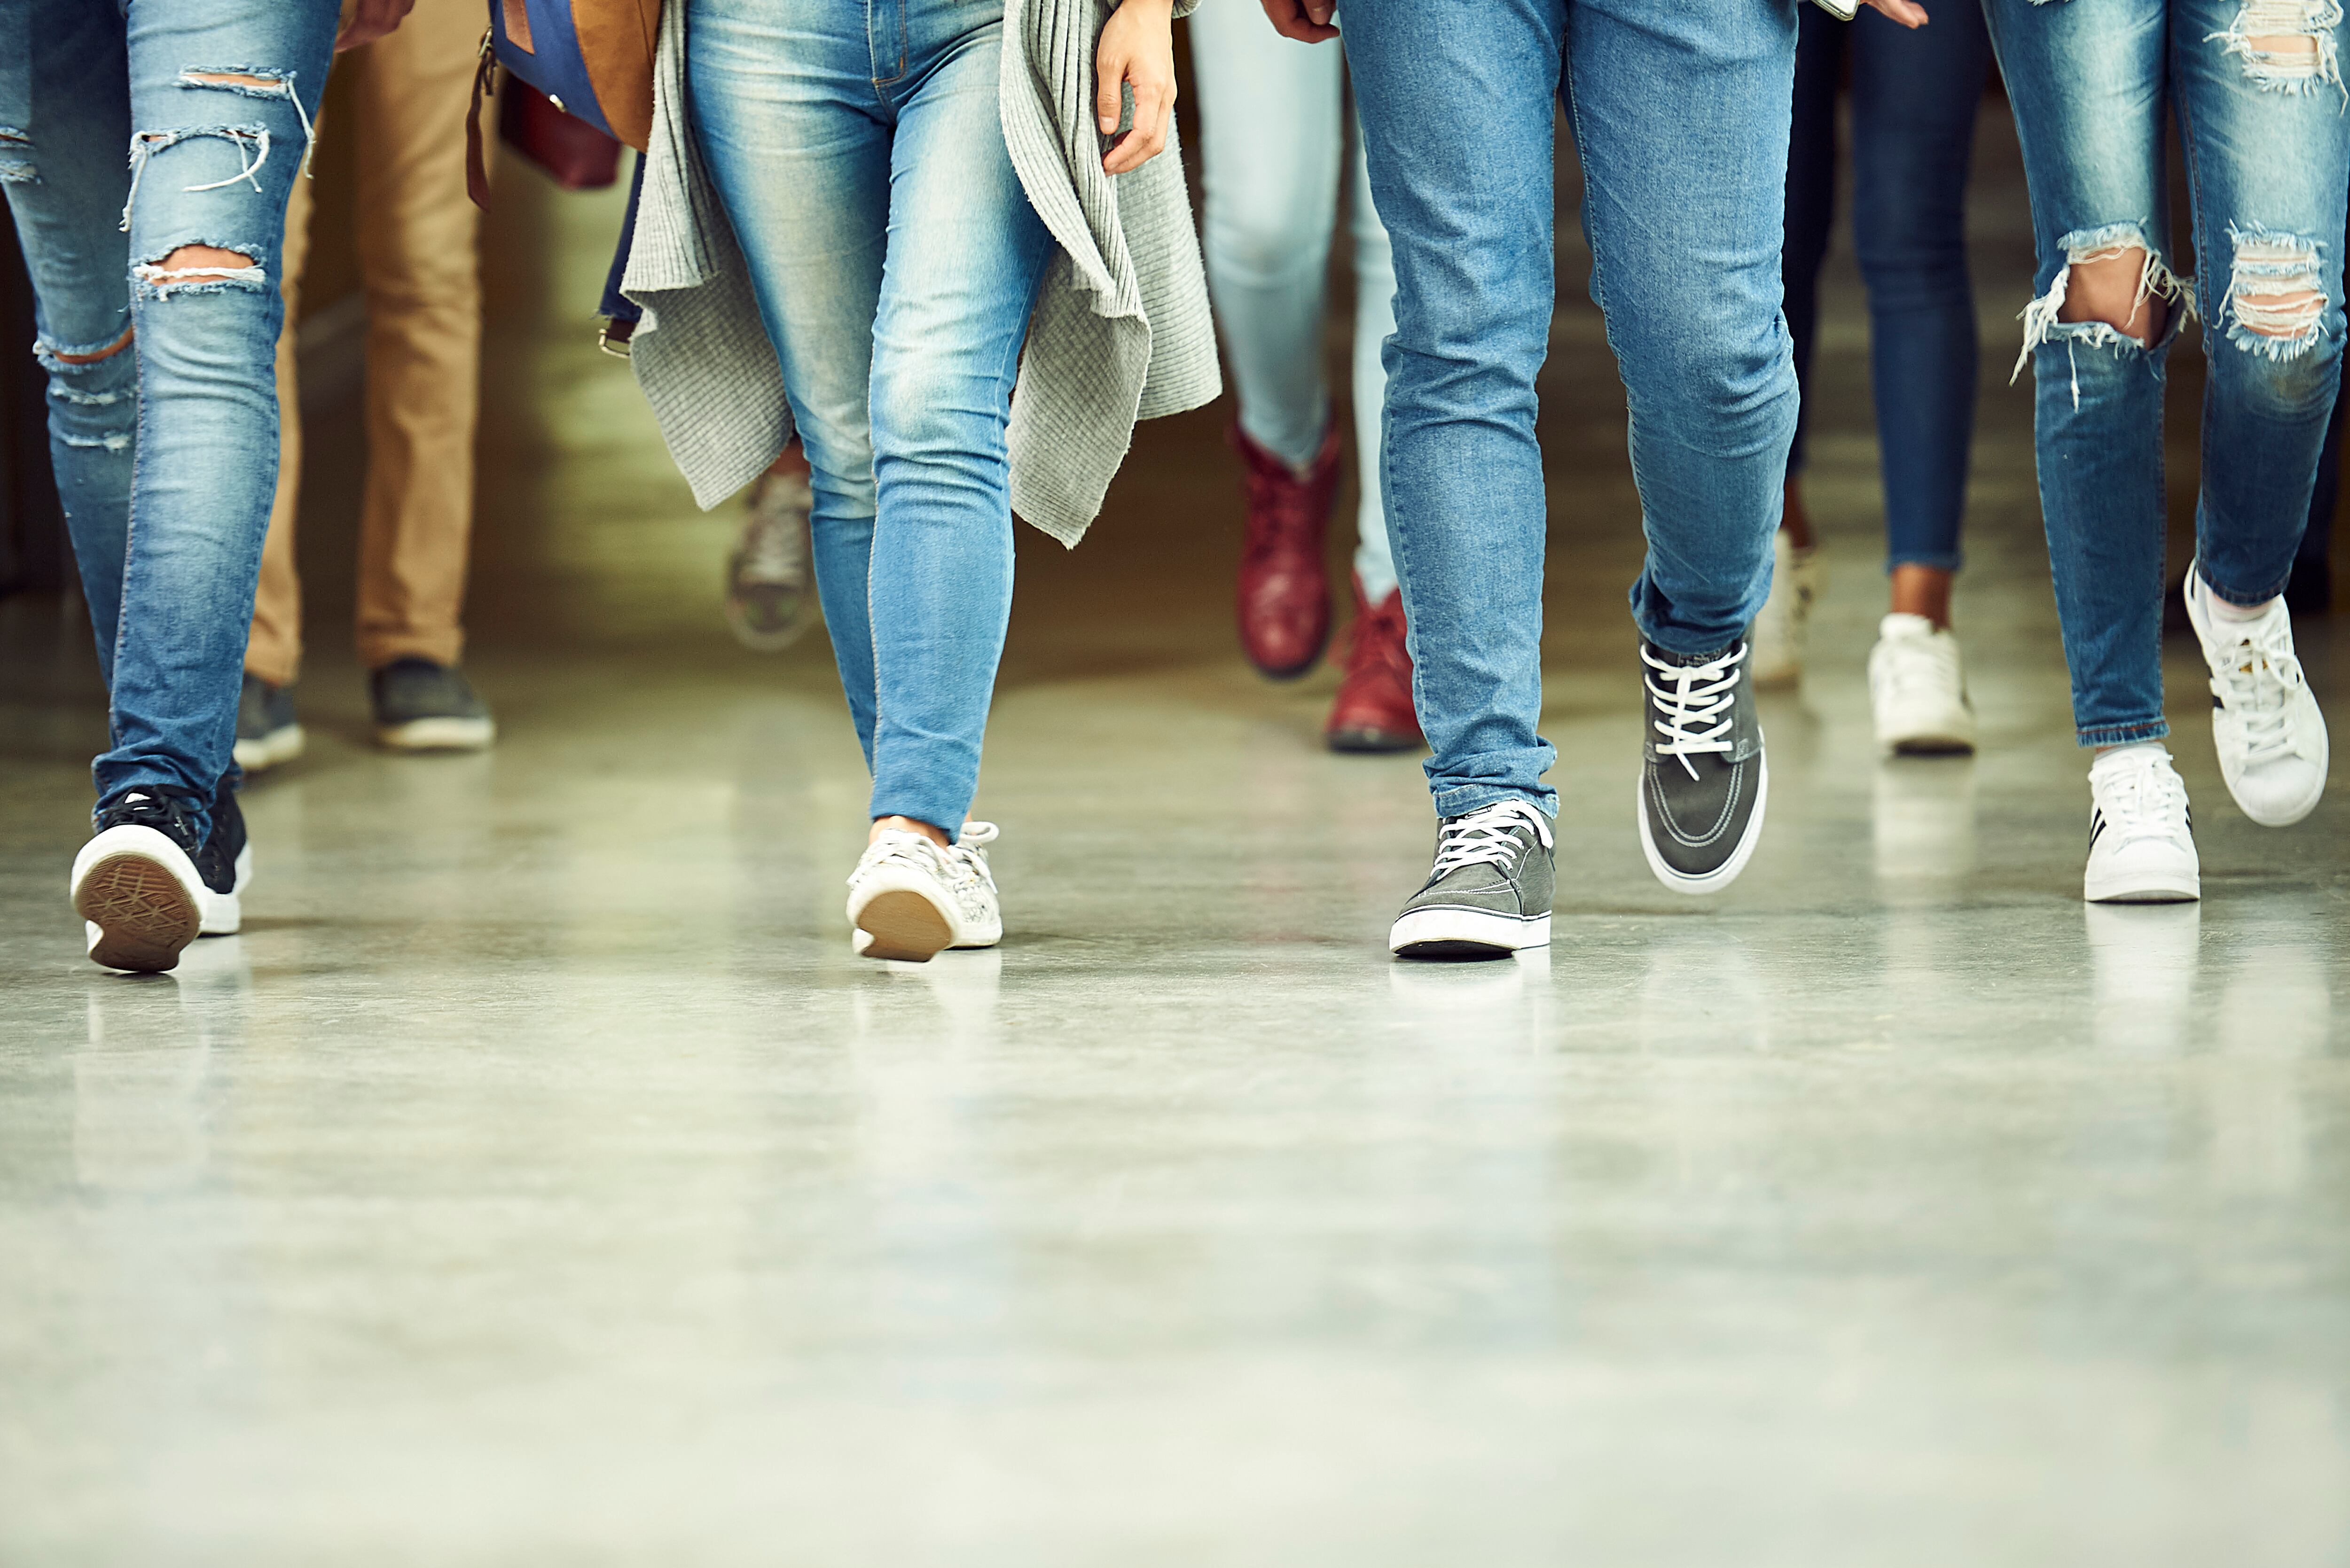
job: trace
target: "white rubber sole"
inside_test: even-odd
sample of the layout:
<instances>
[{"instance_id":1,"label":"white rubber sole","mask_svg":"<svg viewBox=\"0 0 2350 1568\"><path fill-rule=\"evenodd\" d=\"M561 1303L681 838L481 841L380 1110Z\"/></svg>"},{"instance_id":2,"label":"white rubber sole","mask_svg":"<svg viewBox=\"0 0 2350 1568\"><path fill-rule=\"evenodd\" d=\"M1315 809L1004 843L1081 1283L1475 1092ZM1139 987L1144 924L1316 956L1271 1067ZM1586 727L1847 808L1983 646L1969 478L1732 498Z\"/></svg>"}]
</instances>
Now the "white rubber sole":
<instances>
[{"instance_id":1,"label":"white rubber sole","mask_svg":"<svg viewBox=\"0 0 2350 1568\"><path fill-rule=\"evenodd\" d=\"M377 742L390 750L405 752L480 751L492 746L497 732L494 719L444 717L417 720L400 724L376 726Z\"/></svg>"},{"instance_id":2,"label":"white rubber sole","mask_svg":"<svg viewBox=\"0 0 2350 1568\"><path fill-rule=\"evenodd\" d=\"M1534 917L1506 916L1496 912L1460 908L1436 908L1411 911L1396 919L1390 930L1390 950L1394 956L1410 958L1459 958L1500 955L1549 946L1551 918L1548 913Z\"/></svg>"},{"instance_id":3,"label":"white rubber sole","mask_svg":"<svg viewBox=\"0 0 2350 1568\"><path fill-rule=\"evenodd\" d=\"M2093 878L2085 874L2084 900L2090 903L2155 904L2199 901L2199 873L2142 873L2135 875L2110 875L2102 878Z\"/></svg>"},{"instance_id":4,"label":"white rubber sole","mask_svg":"<svg viewBox=\"0 0 2350 1568\"><path fill-rule=\"evenodd\" d=\"M200 883L201 932L203 936L237 935L241 929L241 896L252 880L254 860L252 845L248 842L236 859L232 890L225 894L215 893Z\"/></svg>"},{"instance_id":5,"label":"white rubber sole","mask_svg":"<svg viewBox=\"0 0 2350 1568\"><path fill-rule=\"evenodd\" d=\"M1758 843L1767 813L1769 782L1767 753L1760 758L1756 802L1747 825L1730 859L1713 872L1692 877L1674 870L1661 857L1653 840L1645 805L1645 768L1635 778L1635 803L1636 821L1643 852L1653 873L1667 888L1694 897L1721 891L1736 880L1747 865Z\"/></svg>"},{"instance_id":6,"label":"white rubber sole","mask_svg":"<svg viewBox=\"0 0 2350 1568\"><path fill-rule=\"evenodd\" d=\"M90 839L77 857L69 885L73 907L85 921L89 959L104 967L137 972L164 972L177 966L181 953L203 930L206 892L190 857L163 834L152 828L128 825L110 828Z\"/></svg>"},{"instance_id":7,"label":"white rubber sole","mask_svg":"<svg viewBox=\"0 0 2350 1568\"><path fill-rule=\"evenodd\" d=\"M249 774L262 772L298 758L307 747L307 734L302 725L296 723L252 740L240 740L235 742L233 755L238 766Z\"/></svg>"}]
</instances>

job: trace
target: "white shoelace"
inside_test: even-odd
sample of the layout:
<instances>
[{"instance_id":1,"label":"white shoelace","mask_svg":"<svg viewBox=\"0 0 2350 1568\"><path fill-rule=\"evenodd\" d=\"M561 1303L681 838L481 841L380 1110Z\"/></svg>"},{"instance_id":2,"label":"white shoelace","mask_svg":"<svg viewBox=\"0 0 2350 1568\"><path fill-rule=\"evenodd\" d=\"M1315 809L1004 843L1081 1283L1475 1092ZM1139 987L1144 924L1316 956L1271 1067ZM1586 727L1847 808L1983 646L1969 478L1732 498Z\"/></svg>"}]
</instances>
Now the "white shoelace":
<instances>
[{"instance_id":1,"label":"white shoelace","mask_svg":"<svg viewBox=\"0 0 2350 1568\"><path fill-rule=\"evenodd\" d=\"M1549 821L1537 807L1518 799L1495 804L1443 825L1430 879L1440 877L1466 866L1489 863L1507 871L1515 864L1519 846L1511 834L1520 826L1530 827L1544 847L1554 844Z\"/></svg>"},{"instance_id":2,"label":"white shoelace","mask_svg":"<svg viewBox=\"0 0 2350 1568\"><path fill-rule=\"evenodd\" d=\"M796 514L763 510L754 512L743 537L743 565L738 576L745 583L794 587L804 582L806 576Z\"/></svg>"},{"instance_id":3,"label":"white shoelace","mask_svg":"<svg viewBox=\"0 0 2350 1568\"><path fill-rule=\"evenodd\" d=\"M1905 637L1888 640L1888 657L1883 661L1884 680L1894 694L1906 698L1921 694L1937 697L1960 687L1960 655L1954 639L1940 635Z\"/></svg>"},{"instance_id":4,"label":"white shoelace","mask_svg":"<svg viewBox=\"0 0 2350 1568\"><path fill-rule=\"evenodd\" d=\"M1648 671L1645 678L1648 691L1661 711L1652 725L1664 739L1656 748L1659 755L1676 755L1692 781L1699 776L1690 757L1697 753L1731 753L1736 691L1749 648L1743 641L1728 653L1700 665L1683 665L1659 660L1642 647L1640 653Z\"/></svg>"},{"instance_id":5,"label":"white shoelace","mask_svg":"<svg viewBox=\"0 0 2350 1568\"><path fill-rule=\"evenodd\" d=\"M2293 741L2289 723L2294 696L2306 681L2292 646L2289 617L2274 612L2251 624L2226 620L2207 610L2213 632L2235 637L2224 666L2214 669L2210 690L2241 722L2247 747L2246 765L2257 765L2293 753Z\"/></svg>"},{"instance_id":6,"label":"white shoelace","mask_svg":"<svg viewBox=\"0 0 2350 1568\"><path fill-rule=\"evenodd\" d=\"M2187 821L2188 801L2184 784L2177 775L2167 754L2150 753L2128 757L2124 762L2101 763L2095 771L2096 805L2117 845L2144 837L2172 837Z\"/></svg>"}]
</instances>

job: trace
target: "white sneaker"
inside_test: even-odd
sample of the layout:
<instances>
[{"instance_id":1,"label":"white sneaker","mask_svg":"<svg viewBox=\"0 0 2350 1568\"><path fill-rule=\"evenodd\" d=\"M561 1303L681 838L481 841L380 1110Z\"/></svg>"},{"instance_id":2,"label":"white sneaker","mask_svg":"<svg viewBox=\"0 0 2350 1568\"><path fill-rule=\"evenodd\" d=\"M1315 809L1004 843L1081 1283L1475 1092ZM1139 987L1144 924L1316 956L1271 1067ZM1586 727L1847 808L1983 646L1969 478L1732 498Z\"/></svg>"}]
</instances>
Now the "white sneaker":
<instances>
[{"instance_id":1,"label":"white sneaker","mask_svg":"<svg viewBox=\"0 0 2350 1568\"><path fill-rule=\"evenodd\" d=\"M2090 770L2092 805L2089 851L2083 894L2087 902L2159 903L2199 899L2199 863L2193 839L2187 793L2165 749L2156 744L2119 748L2097 759Z\"/></svg>"},{"instance_id":2,"label":"white sneaker","mask_svg":"<svg viewBox=\"0 0 2350 1568\"><path fill-rule=\"evenodd\" d=\"M1970 753L1975 749L1976 721L1965 689L1960 649L1952 632L1936 629L1925 617L1896 611L1882 618L1879 637L1867 663L1877 741L1882 748L1902 754Z\"/></svg>"},{"instance_id":3,"label":"white sneaker","mask_svg":"<svg viewBox=\"0 0 2350 1568\"><path fill-rule=\"evenodd\" d=\"M1773 576L1769 596L1752 628L1750 680L1757 689L1782 689L1798 684L1802 673L1809 615L1817 593L1821 573L1818 546L1793 547L1784 529L1773 535Z\"/></svg>"},{"instance_id":4,"label":"white sneaker","mask_svg":"<svg viewBox=\"0 0 2350 1568\"><path fill-rule=\"evenodd\" d=\"M2198 563L2190 563L2182 598L2211 674L2213 738L2223 779L2238 805L2253 822L2265 826L2287 826L2309 815L2324 792L2329 763L2329 742L2324 720L2295 655L2289 611L2282 597L2271 601L2262 615L2251 620L2224 620L2210 604Z\"/></svg>"},{"instance_id":5,"label":"white sneaker","mask_svg":"<svg viewBox=\"0 0 2350 1568\"><path fill-rule=\"evenodd\" d=\"M921 835L904 831L887 831L868 846L850 878L847 913L858 934L852 945L860 957L922 962L947 948L990 948L1002 940L1000 901L983 847L999 835L992 823L965 822L957 846L944 849Z\"/></svg>"}]
</instances>

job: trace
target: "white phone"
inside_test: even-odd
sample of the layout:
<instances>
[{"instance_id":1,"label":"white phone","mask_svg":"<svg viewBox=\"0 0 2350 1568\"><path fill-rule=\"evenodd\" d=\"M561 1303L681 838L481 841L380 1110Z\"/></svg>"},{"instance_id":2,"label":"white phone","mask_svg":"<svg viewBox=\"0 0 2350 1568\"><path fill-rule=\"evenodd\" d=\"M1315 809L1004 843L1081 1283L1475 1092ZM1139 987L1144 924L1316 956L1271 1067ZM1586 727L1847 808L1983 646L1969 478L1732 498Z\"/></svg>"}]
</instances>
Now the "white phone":
<instances>
[{"instance_id":1,"label":"white phone","mask_svg":"<svg viewBox=\"0 0 2350 1568\"><path fill-rule=\"evenodd\" d=\"M1850 21L1856 17L1859 5L1859 0L1814 0L1821 8L1840 20Z\"/></svg>"}]
</instances>

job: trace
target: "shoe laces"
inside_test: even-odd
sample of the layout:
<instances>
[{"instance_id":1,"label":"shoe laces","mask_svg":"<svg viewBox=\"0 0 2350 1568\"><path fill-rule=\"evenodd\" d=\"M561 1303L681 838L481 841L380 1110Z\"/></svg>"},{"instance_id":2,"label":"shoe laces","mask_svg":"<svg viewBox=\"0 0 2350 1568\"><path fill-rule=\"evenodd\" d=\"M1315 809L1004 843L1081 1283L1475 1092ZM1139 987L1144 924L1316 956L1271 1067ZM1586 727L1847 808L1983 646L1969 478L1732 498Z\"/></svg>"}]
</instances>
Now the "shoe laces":
<instances>
[{"instance_id":1,"label":"shoe laces","mask_svg":"<svg viewBox=\"0 0 2350 1568\"><path fill-rule=\"evenodd\" d=\"M801 545L801 523L799 514L778 507L754 506L741 540L736 575L743 583L795 587L805 579L805 556Z\"/></svg>"},{"instance_id":2,"label":"shoe laces","mask_svg":"<svg viewBox=\"0 0 2350 1568\"><path fill-rule=\"evenodd\" d=\"M1648 670L1645 679L1648 693L1659 713L1651 722L1663 740L1654 747L1659 756L1676 756L1692 781L1699 777L1691 757L1702 753L1728 753L1733 750L1734 701L1749 648L1743 640L1724 654L1700 664L1684 665L1658 659L1643 646L1639 654Z\"/></svg>"},{"instance_id":3,"label":"shoe laces","mask_svg":"<svg viewBox=\"0 0 2350 1568\"><path fill-rule=\"evenodd\" d=\"M1489 863L1507 871L1513 866L1520 851L1515 830L1527 827L1545 848L1554 843L1550 822L1538 808L1522 800L1507 800L1443 823L1430 879L1439 878L1464 867Z\"/></svg>"},{"instance_id":4,"label":"shoe laces","mask_svg":"<svg viewBox=\"0 0 2350 1568\"><path fill-rule=\"evenodd\" d=\"M173 796L133 791L97 814L105 826L133 826L148 827L162 833L192 855L202 847L193 832L192 813L187 804Z\"/></svg>"},{"instance_id":5,"label":"shoe laces","mask_svg":"<svg viewBox=\"0 0 2350 1568\"><path fill-rule=\"evenodd\" d=\"M2293 700L2305 684L2305 675L2293 648L2289 616L2276 610L2242 629L2225 652L2225 663L2213 666L2210 688L2215 697L2239 721L2247 748L2246 764L2256 765L2292 754L2295 749L2290 723Z\"/></svg>"},{"instance_id":6,"label":"shoe laces","mask_svg":"<svg viewBox=\"0 0 2350 1568\"><path fill-rule=\"evenodd\" d=\"M1882 645L1887 651L1873 671L1881 686L1897 697L1937 696L1961 686L1960 653L1954 638L1929 632L1886 639Z\"/></svg>"},{"instance_id":7,"label":"shoe laces","mask_svg":"<svg viewBox=\"0 0 2350 1568\"><path fill-rule=\"evenodd\" d=\"M2181 821L2189 821L2187 792L2167 753L2149 753L2100 764L2094 772L2095 807L2117 844L2147 837L2169 837Z\"/></svg>"}]
</instances>

